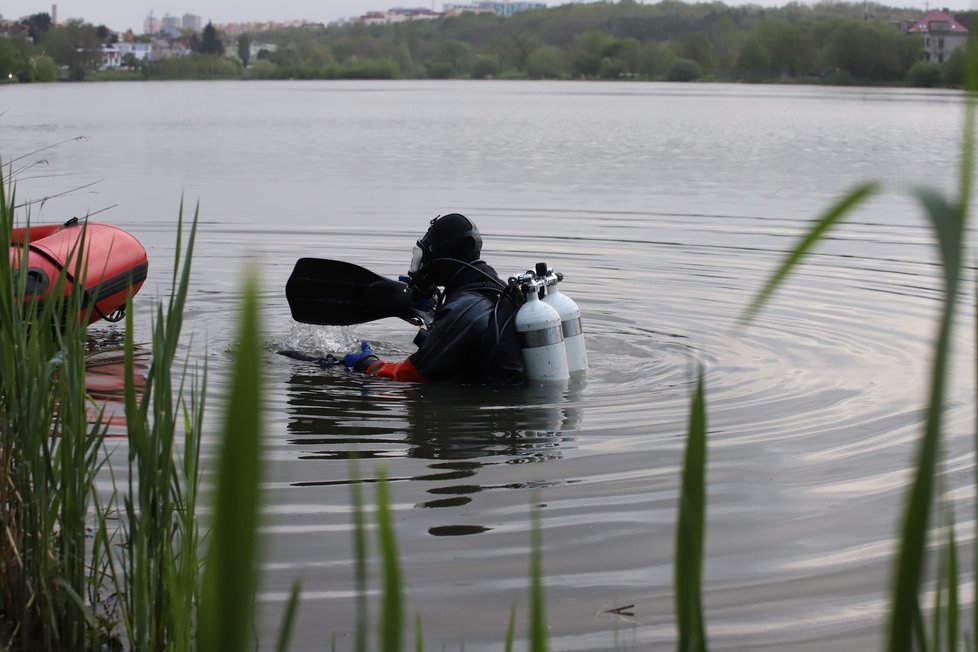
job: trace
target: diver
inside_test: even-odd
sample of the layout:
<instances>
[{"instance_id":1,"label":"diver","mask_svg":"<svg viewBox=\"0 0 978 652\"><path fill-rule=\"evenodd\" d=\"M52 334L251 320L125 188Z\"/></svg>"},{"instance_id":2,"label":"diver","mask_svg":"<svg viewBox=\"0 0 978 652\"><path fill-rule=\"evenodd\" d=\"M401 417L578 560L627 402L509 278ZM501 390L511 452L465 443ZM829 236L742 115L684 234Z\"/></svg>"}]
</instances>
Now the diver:
<instances>
[{"instance_id":1,"label":"diver","mask_svg":"<svg viewBox=\"0 0 978 652\"><path fill-rule=\"evenodd\" d=\"M419 349L400 362L382 361L372 350L368 341L362 341L360 352L345 354L343 364L354 371L402 381L422 381L452 379L475 384L502 385L518 385L524 381L523 359L513 318L521 302L491 266L481 260L482 238L475 224L462 214L452 213L432 219L427 232L415 245L408 275L408 291L417 304L431 299L434 303L434 315L430 325L421 329L414 341Z\"/></svg>"}]
</instances>

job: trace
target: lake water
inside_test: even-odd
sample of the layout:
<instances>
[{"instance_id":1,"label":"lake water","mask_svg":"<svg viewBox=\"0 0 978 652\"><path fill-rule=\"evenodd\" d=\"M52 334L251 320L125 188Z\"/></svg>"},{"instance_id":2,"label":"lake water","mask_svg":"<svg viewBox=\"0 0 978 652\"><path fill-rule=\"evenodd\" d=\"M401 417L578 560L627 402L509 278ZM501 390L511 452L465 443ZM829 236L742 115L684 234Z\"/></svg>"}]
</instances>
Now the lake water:
<instances>
[{"instance_id":1,"label":"lake water","mask_svg":"<svg viewBox=\"0 0 978 652\"><path fill-rule=\"evenodd\" d=\"M0 87L0 157L15 168L45 160L16 174L20 199L47 200L31 209L35 223L91 214L132 231L149 249L150 276L136 302L138 335L147 338L150 307L168 292L179 203L200 207L201 222L186 327L186 354L207 359L214 379L229 368L242 271L254 265L261 269L266 363L265 553L258 636L264 649L271 645L290 584L302 580L302 598L293 650L349 649L354 623L349 452L358 451L364 478L388 475L410 618L420 615L429 649L499 650L514 603L518 637L526 636L531 510L539 505L552 650L662 649L673 646L672 556L680 466L695 365L706 367L709 429L708 506L704 596L711 647L718 650L853 650L879 646L897 523L921 421L940 286L931 235L916 204L901 191L911 182L955 188L963 107L959 93L921 90L622 83L434 82L70 83ZM283 287L297 257L345 259L390 277L405 272L414 242L436 214L456 211L472 217L485 236L484 258L506 276L546 261L566 275L561 288L581 305L591 367L585 378L563 386L504 392L369 379L276 356L278 348L344 353L365 338L392 360L410 354L415 329L396 319L343 328L298 326L290 318ZM956 343L945 442L947 476L963 542L974 542L974 272L971 268ZM889 191L868 203L824 243L751 327L738 331L736 318L806 224L857 182L886 181ZM213 382L209 420L216 431L223 387ZM92 335L111 342L119 327L99 325Z\"/></svg>"}]
</instances>

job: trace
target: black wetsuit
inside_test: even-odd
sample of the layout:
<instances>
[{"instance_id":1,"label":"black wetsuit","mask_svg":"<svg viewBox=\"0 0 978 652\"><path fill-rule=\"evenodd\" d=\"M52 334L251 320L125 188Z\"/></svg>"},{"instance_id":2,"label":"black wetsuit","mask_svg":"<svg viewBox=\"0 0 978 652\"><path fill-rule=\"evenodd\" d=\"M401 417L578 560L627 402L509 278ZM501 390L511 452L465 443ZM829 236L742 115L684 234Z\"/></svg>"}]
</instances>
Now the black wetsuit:
<instances>
[{"instance_id":1,"label":"black wetsuit","mask_svg":"<svg viewBox=\"0 0 978 652\"><path fill-rule=\"evenodd\" d=\"M444 298L436 310L432 325L429 330L420 332L419 349L408 358L419 373L429 380L454 379L478 384L513 385L522 383L524 379L522 358L514 318L518 306L505 293L506 284L499 278L494 269L483 261L478 260L471 264L477 269L463 268L449 283L445 289Z\"/></svg>"}]
</instances>

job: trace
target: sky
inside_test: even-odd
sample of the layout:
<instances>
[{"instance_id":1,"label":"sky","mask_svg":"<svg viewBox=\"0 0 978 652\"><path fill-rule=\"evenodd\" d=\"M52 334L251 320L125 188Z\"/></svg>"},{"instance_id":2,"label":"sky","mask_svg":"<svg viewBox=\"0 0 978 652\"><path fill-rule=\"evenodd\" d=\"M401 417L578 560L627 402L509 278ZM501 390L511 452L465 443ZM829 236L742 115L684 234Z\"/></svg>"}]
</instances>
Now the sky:
<instances>
[{"instance_id":1,"label":"sky","mask_svg":"<svg viewBox=\"0 0 978 652\"><path fill-rule=\"evenodd\" d=\"M358 16L370 10L384 10L396 6L416 7L423 6L441 10L442 0L141 0L50 0L3 0L0 4L0 15L9 20L43 12L51 13L53 4L57 5L58 21L76 17L97 25L103 24L115 31L124 31L130 28L141 34L144 19L151 12L158 17L166 15L181 16L188 13L202 16L204 23L211 21L215 24L258 21L277 21L284 22L304 19L326 23L345 18ZM963 10L975 7L976 0L931 0L930 8L948 7L952 10ZM726 5L755 4L767 6L783 6L789 0L723 0ZM893 6L926 7L927 0L896 0L882 3ZM553 6L566 2L566 0L542 0L547 4Z\"/></svg>"}]
</instances>

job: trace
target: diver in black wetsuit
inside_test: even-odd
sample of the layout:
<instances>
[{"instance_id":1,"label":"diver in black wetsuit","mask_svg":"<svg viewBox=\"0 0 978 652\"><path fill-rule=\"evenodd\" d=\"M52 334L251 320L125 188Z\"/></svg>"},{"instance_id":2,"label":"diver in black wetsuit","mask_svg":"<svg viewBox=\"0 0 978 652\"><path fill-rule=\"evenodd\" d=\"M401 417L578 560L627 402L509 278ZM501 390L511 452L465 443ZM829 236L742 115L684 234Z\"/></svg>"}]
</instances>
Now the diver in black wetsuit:
<instances>
[{"instance_id":1,"label":"diver in black wetsuit","mask_svg":"<svg viewBox=\"0 0 978 652\"><path fill-rule=\"evenodd\" d=\"M409 272L409 290L418 298L438 296L431 328L422 329L415 341L419 349L400 362L381 361L372 351L368 342L362 343L360 352L347 354L342 362L353 370L396 380L417 381L452 379L479 384L506 385L520 384L524 379L522 356L513 318L520 302L491 266L480 259L482 238L474 223L461 214L453 213L433 219L425 235L417 241Z\"/></svg>"}]
</instances>

